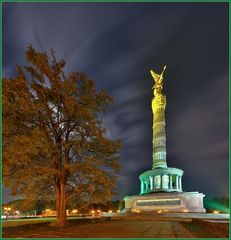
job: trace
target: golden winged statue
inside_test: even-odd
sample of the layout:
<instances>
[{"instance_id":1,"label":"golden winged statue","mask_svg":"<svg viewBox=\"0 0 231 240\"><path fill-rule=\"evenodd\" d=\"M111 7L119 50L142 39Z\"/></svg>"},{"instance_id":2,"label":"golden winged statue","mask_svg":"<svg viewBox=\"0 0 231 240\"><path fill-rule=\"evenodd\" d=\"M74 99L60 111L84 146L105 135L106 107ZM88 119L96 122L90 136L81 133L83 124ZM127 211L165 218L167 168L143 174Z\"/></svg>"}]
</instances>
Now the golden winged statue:
<instances>
[{"instance_id":1,"label":"golden winged statue","mask_svg":"<svg viewBox=\"0 0 231 240\"><path fill-rule=\"evenodd\" d=\"M158 74L156 73L152 70L150 70L150 72L152 76L155 81L155 83L152 89L154 89L154 91L153 91L155 96L162 94L163 84L163 74L166 68L166 65L165 65L161 73L162 74Z\"/></svg>"}]
</instances>

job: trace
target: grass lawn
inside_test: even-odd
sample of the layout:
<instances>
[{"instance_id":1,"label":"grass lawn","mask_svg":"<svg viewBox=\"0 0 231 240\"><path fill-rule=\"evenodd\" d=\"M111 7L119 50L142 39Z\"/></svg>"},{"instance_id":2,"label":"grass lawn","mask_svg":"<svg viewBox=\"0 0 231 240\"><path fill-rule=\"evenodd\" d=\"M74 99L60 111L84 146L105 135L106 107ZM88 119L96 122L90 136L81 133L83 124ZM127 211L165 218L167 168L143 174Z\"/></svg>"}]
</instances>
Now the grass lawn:
<instances>
[{"instance_id":1,"label":"grass lawn","mask_svg":"<svg viewBox=\"0 0 231 240\"><path fill-rule=\"evenodd\" d=\"M196 219L195 219L191 221L193 222L182 222L182 225L186 227L195 237L200 238L228 238L229 236L229 223L208 222Z\"/></svg>"},{"instance_id":2,"label":"grass lawn","mask_svg":"<svg viewBox=\"0 0 231 240\"><path fill-rule=\"evenodd\" d=\"M58 229L59 231L60 236L65 235L67 230L70 232L72 231L70 230L76 226L80 226L84 224L88 224L90 223L106 221L110 220L110 218L69 218L66 227L62 228L56 227L55 224L55 218L42 218L40 219L27 219L7 220L2 222L2 234L4 238L9 238L20 237L24 238L34 234L38 235L37 238L41 234L47 233L51 236L47 236L52 238L55 231L56 233Z\"/></svg>"},{"instance_id":3,"label":"grass lawn","mask_svg":"<svg viewBox=\"0 0 231 240\"><path fill-rule=\"evenodd\" d=\"M54 222L54 218L36 218L34 219L22 219L8 220L4 220L2 223L2 228L11 227L20 226L30 224L35 224L45 222Z\"/></svg>"}]
</instances>

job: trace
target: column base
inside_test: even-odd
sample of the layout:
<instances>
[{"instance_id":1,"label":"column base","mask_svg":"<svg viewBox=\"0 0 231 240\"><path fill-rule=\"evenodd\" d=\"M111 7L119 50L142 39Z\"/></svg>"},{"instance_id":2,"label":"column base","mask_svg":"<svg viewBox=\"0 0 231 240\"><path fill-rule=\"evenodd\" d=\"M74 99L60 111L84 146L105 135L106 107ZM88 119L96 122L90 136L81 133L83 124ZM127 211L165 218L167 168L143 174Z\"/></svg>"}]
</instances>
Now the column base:
<instances>
[{"instance_id":1,"label":"column base","mask_svg":"<svg viewBox=\"0 0 231 240\"><path fill-rule=\"evenodd\" d=\"M143 195L139 195L127 196L124 198L125 202L125 211L128 212L157 212L196 212L201 213L206 211L203 205L203 199L205 195L203 193L195 192L186 192L176 193L170 192L172 193L154 193Z\"/></svg>"},{"instance_id":2,"label":"column base","mask_svg":"<svg viewBox=\"0 0 231 240\"><path fill-rule=\"evenodd\" d=\"M147 184L144 188L141 188L141 192L140 193L141 195L146 194L157 192L182 192L181 183L181 178L183 174L183 170L175 168L170 168L168 167L164 168L156 168L142 173L139 177L142 185L142 182L149 182L150 183L150 179L154 179L152 184ZM170 179L171 178L173 179L172 184L171 186ZM178 177L180 182L179 184L178 180Z\"/></svg>"}]
</instances>

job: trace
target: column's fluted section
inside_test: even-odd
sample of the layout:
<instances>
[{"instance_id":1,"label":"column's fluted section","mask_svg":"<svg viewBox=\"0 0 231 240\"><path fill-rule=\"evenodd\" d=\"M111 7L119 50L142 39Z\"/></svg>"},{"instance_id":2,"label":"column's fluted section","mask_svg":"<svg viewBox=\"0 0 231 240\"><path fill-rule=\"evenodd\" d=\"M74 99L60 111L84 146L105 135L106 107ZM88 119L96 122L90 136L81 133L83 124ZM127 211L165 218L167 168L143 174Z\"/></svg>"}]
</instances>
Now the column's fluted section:
<instances>
[{"instance_id":1,"label":"column's fluted section","mask_svg":"<svg viewBox=\"0 0 231 240\"><path fill-rule=\"evenodd\" d=\"M163 168L167 167L166 158L166 146L165 119L165 118L166 96L161 94L156 96L155 96L152 101L153 119L153 169L156 168Z\"/></svg>"}]
</instances>

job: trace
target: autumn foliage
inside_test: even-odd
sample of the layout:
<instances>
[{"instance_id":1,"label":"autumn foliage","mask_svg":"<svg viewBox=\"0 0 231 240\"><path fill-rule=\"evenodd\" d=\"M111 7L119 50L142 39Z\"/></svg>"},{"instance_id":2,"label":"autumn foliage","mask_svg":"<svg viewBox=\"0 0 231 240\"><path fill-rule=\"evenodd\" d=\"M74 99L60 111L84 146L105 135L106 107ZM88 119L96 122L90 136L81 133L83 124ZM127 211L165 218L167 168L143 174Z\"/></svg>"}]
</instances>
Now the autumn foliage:
<instances>
[{"instance_id":1,"label":"autumn foliage","mask_svg":"<svg viewBox=\"0 0 231 240\"><path fill-rule=\"evenodd\" d=\"M13 79L3 79L2 99L3 107L3 183L11 189L12 194L21 196L29 200L56 199L57 224L63 226L66 222L66 207L68 203L75 203L104 202L111 198L115 190L115 184L119 169L119 161L118 152L121 146L120 141L108 139L99 117L106 110L112 100L105 90L97 91L95 84L87 75L76 72L66 74L64 70L65 60L56 61L54 49L48 53L44 52L36 52L33 46L29 46L25 54L29 65L24 67L16 66L19 74Z\"/></svg>"}]
</instances>

